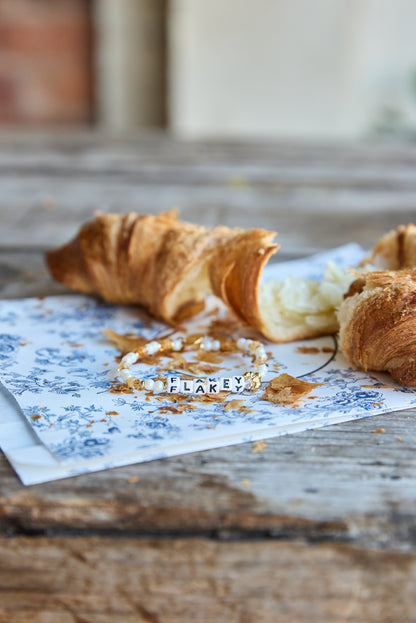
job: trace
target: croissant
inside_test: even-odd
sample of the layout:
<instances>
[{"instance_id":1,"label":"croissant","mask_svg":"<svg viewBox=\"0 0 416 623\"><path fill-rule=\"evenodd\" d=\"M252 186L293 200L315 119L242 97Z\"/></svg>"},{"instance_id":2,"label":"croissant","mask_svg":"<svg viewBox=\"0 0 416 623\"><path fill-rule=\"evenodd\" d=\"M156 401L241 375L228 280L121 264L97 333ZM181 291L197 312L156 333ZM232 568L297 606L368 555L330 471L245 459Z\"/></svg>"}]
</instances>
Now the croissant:
<instances>
[{"instance_id":1,"label":"croissant","mask_svg":"<svg viewBox=\"0 0 416 623\"><path fill-rule=\"evenodd\" d=\"M117 214L97 214L95 219L83 225L74 239L65 245L46 254L47 265L53 277L71 289L99 296L110 302L122 304L136 304L142 306L152 315L173 324L183 317L185 309L189 315L200 309L199 305L213 289L241 319L251 320L250 307L253 303L253 293L265 262L280 246L271 243L276 233L260 229L242 230L222 226L211 228L196 225L180 220L175 210L157 215ZM234 290L240 292L239 301L235 300Z\"/></svg>"},{"instance_id":2,"label":"croissant","mask_svg":"<svg viewBox=\"0 0 416 623\"><path fill-rule=\"evenodd\" d=\"M112 303L140 305L157 318L170 322L188 307L194 307L197 312L210 289L207 267L211 252L215 245L236 234L230 229L222 226L212 229L184 222L178 219L175 210L157 215L117 214L97 214L94 220L83 225L74 239L67 244L46 254L46 262L53 277L71 289L99 296Z\"/></svg>"},{"instance_id":3,"label":"croissant","mask_svg":"<svg viewBox=\"0 0 416 623\"><path fill-rule=\"evenodd\" d=\"M370 264L377 269L392 270L397 270L416 267L416 226L411 223L407 225L399 225L395 230L391 230L379 239L373 249L370 255L363 260L362 265Z\"/></svg>"},{"instance_id":4,"label":"croissant","mask_svg":"<svg viewBox=\"0 0 416 623\"><path fill-rule=\"evenodd\" d=\"M388 371L393 379L404 385L416 386L416 270L404 269L397 271L370 271L359 275L351 285L338 311L340 347L351 364L365 371Z\"/></svg>"}]
</instances>

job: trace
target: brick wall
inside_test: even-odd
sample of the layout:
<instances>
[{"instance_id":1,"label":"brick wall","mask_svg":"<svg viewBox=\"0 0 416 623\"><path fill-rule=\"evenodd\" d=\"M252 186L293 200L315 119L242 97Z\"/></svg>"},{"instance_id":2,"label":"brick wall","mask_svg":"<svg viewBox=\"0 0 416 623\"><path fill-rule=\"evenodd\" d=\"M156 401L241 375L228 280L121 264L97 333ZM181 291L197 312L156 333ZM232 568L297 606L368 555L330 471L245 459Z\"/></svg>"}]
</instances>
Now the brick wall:
<instances>
[{"instance_id":1,"label":"brick wall","mask_svg":"<svg viewBox=\"0 0 416 623\"><path fill-rule=\"evenodd\" d=\"M92 46L91 9L89 0L0 0L0 124L42 124L87 123L91 121L93 113L92 74L91 52Z\"/></svg>"}]
</instances>

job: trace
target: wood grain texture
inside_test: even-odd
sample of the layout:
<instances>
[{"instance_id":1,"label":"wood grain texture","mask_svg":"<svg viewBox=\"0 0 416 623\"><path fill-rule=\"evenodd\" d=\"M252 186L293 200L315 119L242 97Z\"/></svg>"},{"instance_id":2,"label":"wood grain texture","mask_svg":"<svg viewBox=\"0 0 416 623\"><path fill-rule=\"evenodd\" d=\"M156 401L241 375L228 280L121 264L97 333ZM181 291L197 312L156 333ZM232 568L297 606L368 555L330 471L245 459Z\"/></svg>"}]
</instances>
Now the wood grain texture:
<instances>
[{"instance_id":1,"label":"wood grain texture","mask_svg":"<svg viewBox=\"0 0 416 623\"><path fill-rule=\"evenodd\" d=\"M416 184L414 176L416 153L411 145L324 145L227 142L180 142L160 134L152 134L120 138L91 133L59 135L36 134L20 136L4 134L0 134L0 209L4 226L0 234L0 247L46 248L73 235L82 221L92 216L94 210L152 212L179 207L183 218L200 223L248 227L259 226L279 230L280 257L303 255L353 240L365 246L371 245L377 237L399 222L407 222L413 218L416 201Z\"/></svg>"},{"instance_id":2,"label":"wood grain texture","mask_svg":"<svg viewBox=\"0 0 416 623\"><path fill-rule=\"evenodd\" d=\"M111 541L94 537L69 539L21 538L17 544L11 539L0 538L0 620L19 623L179 623L190 621L197 623L308 623L313 620L322 623L391 623L399 621L416 622L414 607L414 587L416 580L416 555L412 554L366 551L346 545L321 545L313 547L300 543L284 542L258 542L218 543L204 539L168 539L163 541L144 539L119 539L116 549Z\"/></svg>"},{"instance_id":3,"label":"wood grain texture","mask_svg":"<svg viewBox=\"0 0 416 623\"><path fill-rule=\"evenodd\" d=\"M0 507L0 526L4 533L15 534L106 534L110 536L123 534L202 535L218 538L238 538L242 536L301 539L308 542L337 541L412 552L416 549L415 484L416 465L414 411L406 411L268 440L262 452L253 453L253 444L244 444L121 468L25 488L20 483L5 461L1 462ZM372 433L383 428L386 433Z\"/></svg>"}]
</instances>

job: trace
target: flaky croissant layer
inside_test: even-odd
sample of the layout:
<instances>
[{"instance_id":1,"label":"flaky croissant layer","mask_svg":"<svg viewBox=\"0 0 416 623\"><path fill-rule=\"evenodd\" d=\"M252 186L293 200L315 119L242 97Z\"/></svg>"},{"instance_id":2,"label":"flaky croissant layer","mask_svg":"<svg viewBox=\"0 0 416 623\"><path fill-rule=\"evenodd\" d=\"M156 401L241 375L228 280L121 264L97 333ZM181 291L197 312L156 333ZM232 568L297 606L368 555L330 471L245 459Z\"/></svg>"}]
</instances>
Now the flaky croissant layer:
<instances>
[{"instance_id":1,"label":"flaky croissant layer","mask_svg":"<svg viewBox=\"0 0 416 623\"><path fill-rule=\"evenodd\" d=\"M416 226L410 223L406 225L400 225L395 229L388 232L377 241L369 256L363 260L362 265L371 264L375 269L388 270L396 270L407 269L416 267Z\"/></svg>"},{"instance_id":2,"label":"flaky croissant layer","mask_svg":"<svg viewBox=\"0 0 416 623\"><path fill-rule=\"evenodd\" d=\"M140 305L155 317L171 322L179 312L188 305L195 305L203 300L210 288L206 264L215 245L235 234L229 228L221 227L211 229L180 221L175 211L157 215L117 214L97 214L95 219L82 225L74 239L62 247L48 252L46 258L48 266L53 277L71 289L99 296L112 303Z\"/></svg>"},{"instance_id":3,"label":"flaky croissant layer","mask_svg":"<svg viewBox=\"0 0 416 623\"><path fill-rule=\"evenodd\" d=\"M339 337L341 349L349 361L355 366L365 371L388 371L393 379L405 385L416 386L416 270L400 270L398 271L372 271L361 275L353 282L338 311L340 327Z\"/></svg>"},{"instance_id":4,"label":"flaky croissant layer","mask_svg":"<svg viewBox=\"0 0 416 623\"><path fill-rule=\"evenodd\" d=\"M62 247L49 251L46 258L50 272L56 280L77 291L100 296L109 302L140 305L155 317L174 324L200 310L207 295L213 293L220 297L233 313L254 328L260 329L261 319L257 305L257 289L263 266L280 245L272 243L276 233L261 229L245 230L221 226L209 228L182 221L177 217L176 210L158 215L116 214L97 214L94 220L83 225L74 239Z\"/></svg>"}]
</instances>

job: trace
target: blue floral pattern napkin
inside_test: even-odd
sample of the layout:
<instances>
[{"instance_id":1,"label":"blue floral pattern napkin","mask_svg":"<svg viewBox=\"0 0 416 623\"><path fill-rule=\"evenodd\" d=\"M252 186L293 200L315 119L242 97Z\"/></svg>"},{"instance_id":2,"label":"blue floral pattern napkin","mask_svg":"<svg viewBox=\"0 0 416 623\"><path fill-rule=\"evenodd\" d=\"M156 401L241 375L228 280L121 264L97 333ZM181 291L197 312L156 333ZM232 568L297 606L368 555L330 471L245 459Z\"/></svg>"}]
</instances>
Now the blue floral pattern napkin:
<instances>
[{"instance_id":1,"label":"blue floral pattern napkin","mask_svg":"<svg viewBox=\"0 0 416 623\"><path fill-rule=\"evenodd\" d=\"M262 391L229 396L226 401L188 402L184 395L178 404L160 396L150 397L146 392L112 393L119 352L103 333L107 328L121 334L134 333L151 339L167 332L166 325L150 320L136 309L109 305L90 297L69 295L38 299L6 300L0 302L0 378L3 388L0 398L0 444L23 482L30 484L121 465L270 437L408 407L416 402L416 392L394 384L386 375L368 375L350 368L337 348L336 338L332 336L288 344L266 344L266 351L273 353L265 383L282 371L321 385L295 407L277 405L261 399ZM363 251L355 245L348 245L311 258L267 267L268 276L278 280L281 275L296 274L319 279L329 258L340 265L353 265L362 257ZM204 330L213 317L207 313L187 324L187 331ZM231 374L238 371L239 359L231 357L221 364ZM141 378L157 374L157 369L142 365Z\"/></svg>"}]
</instances>

